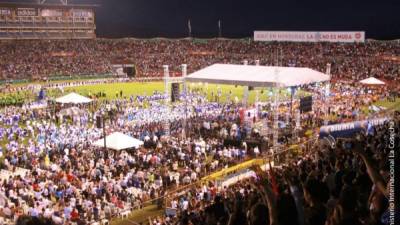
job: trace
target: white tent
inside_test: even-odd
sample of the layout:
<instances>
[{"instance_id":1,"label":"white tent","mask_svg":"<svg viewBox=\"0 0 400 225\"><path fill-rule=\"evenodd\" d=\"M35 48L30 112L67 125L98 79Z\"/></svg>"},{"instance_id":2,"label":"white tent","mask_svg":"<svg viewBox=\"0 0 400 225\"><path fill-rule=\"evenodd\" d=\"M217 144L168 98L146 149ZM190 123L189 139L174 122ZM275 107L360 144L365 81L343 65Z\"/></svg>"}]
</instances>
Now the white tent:
<instances>
[{"instance_id":1,"label":"white tent","mask_svg":"<svg viewBox=\"0 0 400 225\"><path fill-rule=\"evenodd\" d=\"M116 132L109 135L106 138L106 147L110 149L119 150L127 149L132 148L137 148L142 145L145 144L141 141L130 136L124 134L120 132ZM94 146L100 147L104 147L104 138L103 138L99 140L98 140L93 143Z\"/></svg>"},{"instance_id":2,"label":"white tent","mask_svg":"<svg viewBox=\"0 0 400 225\"><path fill-rule=\"evenodd\" d=\"M374 77L371 77L360 81L359 81L360 83L370 85L383 85L386 83Z\"/></svg>"},{"instance_id":3,"label":"white tent","mask_svg":"<svg viewBox=\"0 0 400 225\"><path fill-rule=\"evenodd\" d=\"M214 64L191 74L186 77L186 81L193 82L204 82L222 84L240 85L244 86L263 87L269 87L274 86L285 87L298 86L331 80L329 76L325 74L308 68L292 67L280 67L266 66L244 65L220 64Z\"/></svg>"},{"instance_id":4,"label":"white tent","mask_svg":"<svg viewBox=\"0 0 400 225\"><path fill-rule=\"evenodd\" d=\"M71 93L56 99L57 104L58 103L67 104L75 104L88 103L92 101L91 99L83 96L76 93Z\"/></svg>"}]
</instances>

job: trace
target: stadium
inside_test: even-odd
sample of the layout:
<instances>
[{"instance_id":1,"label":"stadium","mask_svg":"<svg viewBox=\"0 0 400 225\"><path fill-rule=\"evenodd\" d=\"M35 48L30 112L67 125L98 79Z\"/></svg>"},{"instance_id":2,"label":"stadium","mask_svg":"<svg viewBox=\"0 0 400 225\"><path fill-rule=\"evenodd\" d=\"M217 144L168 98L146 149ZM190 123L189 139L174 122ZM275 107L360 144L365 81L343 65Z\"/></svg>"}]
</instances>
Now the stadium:
<instances>
[{"instance_id":1,"label":"stadium","mask_svg":"<svg viewBox=\"0 0 400 225\"><path fill-rule=\"evenodd\" d=\"M360 29L299 31L301 27L294 29L254 29L255 25L245 24L247 31L237 35L244 23L238 23L235 32L227 19L214 19L212 9L209 13L215 24L211 34L204 39L203 24L179 15L165 22L159 10L171 11L171 7L186 5L182 2L165 6L162 0L157 3L156 10L151 2L112 3L97 1L0 1L0 224L135 225L139 224L164 225L386 225L397 224L399 218L396 165L399 157L400 99L400 36L394 27L389 40L380 40L375 30L369 39L369 31ZM229 13L248 22L246 13L236 14L250 8L233 7L219 12L227 18ZM148 30L126 33L132 26L127 22L155 28L157 35L150 35ZM189 13L203 17L208 14L194 3ZM135 18L148 13L156 25ZM133 10L129 7L150 8L156 12ZM167 24L175 24L181 31L171 34L169 30L175 30ZM249 15L260 11L252 7Z\"/></svg>"}]
</instances>

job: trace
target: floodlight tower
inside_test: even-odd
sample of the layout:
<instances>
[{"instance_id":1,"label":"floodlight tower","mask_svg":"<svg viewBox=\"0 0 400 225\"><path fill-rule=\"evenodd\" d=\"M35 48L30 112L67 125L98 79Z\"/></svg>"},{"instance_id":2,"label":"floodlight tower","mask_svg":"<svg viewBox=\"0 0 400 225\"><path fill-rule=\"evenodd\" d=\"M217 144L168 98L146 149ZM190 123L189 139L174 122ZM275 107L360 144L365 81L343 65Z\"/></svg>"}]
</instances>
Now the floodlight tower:
<instances>
[{"instance_id":1,"label":"floodlight tower","mask_svg":"<svg viewBox=\"0 0 400 225\"><path fill-rule=\"evenodd\" d=\"M68 0L59 0L62 5L68 5ZM47 0L38 0L38 4L42 4L46 3Z\"/></svg>"}]
</instances>

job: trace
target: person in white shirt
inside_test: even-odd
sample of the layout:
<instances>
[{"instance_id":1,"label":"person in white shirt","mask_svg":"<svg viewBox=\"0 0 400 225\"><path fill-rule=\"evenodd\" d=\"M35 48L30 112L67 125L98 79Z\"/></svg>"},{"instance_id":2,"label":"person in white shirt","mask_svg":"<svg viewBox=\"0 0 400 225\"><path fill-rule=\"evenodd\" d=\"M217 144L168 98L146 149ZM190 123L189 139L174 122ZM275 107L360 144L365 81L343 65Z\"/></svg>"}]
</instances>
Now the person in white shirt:
<instances>
[{"instance_id":1,"label":"person in white shirt","mask_svg":"<svg viewBox=\"0 0 400 225\"><path fill-rule=\"evenodd\" d=\"M48 218L48 219L52 217L54 211L53 210L51 207L47 206L43 214L44 218Z\"/></svg>"},{"instance_id":2,"label":"person in white shirt","mask_svg":"<svg viewBox=\"0 0 400 225\"><path fill-rule=\"evenodd\" d=\"M52 219L52 221L56 224L61 224L59 225L63 224L63 218L55 214L53 214Z\"/></svg>"},{"instance_id":3,"label":"person in white shirt","mask_svg":"<svg viewBox=\"0 0 400 225\"><path fill-rule=\"evenodd\" d=\"M177 209L178 203L176 200L172 200L174 201L171 201L171 208L173 209Z\"/></svg>"},{"instance_id":4,"label":"person in white shirt","mask_svg":"<svg viewBox=\"0 0 400 225\"><path fill-rule=\"evenodd\" d=\"M191 180L192 182L197 180L197 175L195 171L192 171L191 176Z\"/></svg>"},{"instance_id":5,"label":"person in white shirt","mask_svg":"<svg viewBox=\"0 0 400 225\"><path fill-rule=\"evenodd\" d=\"M186 211L188 209L189 203L185 198L182 202L181 207L182 211Z\"/></svg>"},{"instance_id":6,"label":"person in white shirt","mask_svg":"<svg viewBox=\"0 0 400 225\"><path fill-rule=\"evenodd\" d=\"M253 150L256 157L257 157L260 153L258 146L256 146Z\"/></svg>"}]
</instances>

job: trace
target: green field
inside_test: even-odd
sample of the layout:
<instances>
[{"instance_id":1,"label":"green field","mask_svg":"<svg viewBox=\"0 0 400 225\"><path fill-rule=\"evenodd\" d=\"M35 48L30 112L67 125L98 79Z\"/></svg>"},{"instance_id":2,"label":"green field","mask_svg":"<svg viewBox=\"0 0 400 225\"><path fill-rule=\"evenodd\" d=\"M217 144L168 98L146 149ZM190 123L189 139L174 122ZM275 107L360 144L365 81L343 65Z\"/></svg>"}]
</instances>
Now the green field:
<instances>
[{"instance_id":1,"label":"green field","mask_svg":"<svg viewBox=\"0 0 400 225\"><path fill-rule=\"evenodd\" d=\"M83 95L87 95L94 94L100 92L104 92L107 99L111 99L115 98L116 93L119 93L122 89L123 93L123 96L126 97L133 95L149 95L156 91L164 91L164 84L161 82L155 82L143 83L133 82L131 83L122 83L102 84L74 87L70 87L63 89L67 92L75 92Z\"/></svg>"},{"instance_id":2,"label":"green field","mask_svg":"<svg viewBox=\"0 0 400 225\"><path fill-rule=\"evenodd\" d=\"M76 92L86 96L100 92L106 93L106 98L111 99L115 98L118 93L122 90L124 98L125 97L140 95L151 95L155 91L164 92L165 88L163 82L153 82L143 83L133 82L131 83L123 83L103 84L99 84L86 86L74 87L70 87L65 89L66 92ZM222 85L209 84L193 83L189 83L188 86L189 90L199 90L203 93L206 93L209 99L211 99L212 93L215 97L220 89L221 91L221 101L226 101L229 94L231 92L232 101L236 97L240 100L242 99L244 91L244 86ZM261 90L249 92L249 102L254 102L256 97L256 92L259 92L259 99L262 101L272 100L272 97L268 94L273 90L269 88L263 90L262 94ZM289 92L285 89L281 91L280 99L286 99L290 98ZM299 94L305 94L305 92L300 91ZM181 87L182 90L182 84Z\"/></svg>"},{"instance_id":3,"label":"green field","mask_svg":"<svg viewBox=\"0 0 400 225\"><path fill-rule=\"evenodd\" d=\"M148 82L144 83L140 82L131 82L129 83L124 83L100 84L65 88L63 93L54 89L48 91L47 95L51 97L57 97L70 92L75 92L87 96L102 92L106 94L105 99L115 99L117 94L122 90L123 94L123 97L127 97L139 95L150 95L155 91L164 92L164 82ZM235 99L236 96L241 101L244 91L244 86L224 85L198 83L188 83L189 90L200 90L203 94L207 94L209 100L215 100L212 95L216 96L219 89L221 93L220 101L225 102L229 94L231 91L231 100ZM257 91L260 101L273 101L271 94L273 90L270 88L266 88L262 90L252 91L249 92L249 103L254 103ZM400 101L398 98L396 102L380 101L375 104L375 105L397 110L400 110ZM290 95L288 89L281 89L280 100L290 100ZM27 101L31 101L37 96L35 94L20 92L19 94ZM297 94L293 97L297 99L301 96L307 95L307 92L301 90L296 93ZM0 98L6 94L0 94ZM365 111L366 107L362 109ZM57 81L52 83L58 83ZM181 90L183 88L181 84Z\"/></svg>"},{"instance_id":4,"label":"green field","mask_svg":"<svg viewBox=\"0 0 400 225\"><path fill-rule=\"evenodd\" d=\"M146 83L133 82L129 83L122 83L102 84L74 87L70 87L65 89L66 92L76 92L86 96L100 92L106 93L106 99L114 99L118 93L122 90L124 98L125 97L140 95L150 95L155 91L164 92L164 82L148 82ZM212 93L216 95L219 89L221 92L221 96L220 100L223 102L227 100L227 97L231 91L231 101L236 97L241 101L244 91L244 86L224 85L193 83L189 83L188 86L189 90L201 90L199 91L207 95L209 100L211 100ZM273 101L273 97L270 95L273 90L272 88L266 88L262 90L254 90L249 92L249 102L254 103L258 91L259 101ZM379 101L374 104L377 106L382 106L388 109L400 110L400 99L398 98L395 102L383 101ZM280 100L290 100L290 92L286 89L281 89ZM294 97L298 99L300 96L309 95L306 91L299 90ZM181 90L183 88L181 84Z\"/></svg>"},{"instance_id":5,"label":"green field","mask_svg":"<svg viewBox=\"0 0 400 225\"><path fill-rule=\"evenodd\" d=\"M400 98L397 98L395 102L385 101L387 100L381 101L379 101L374 104L375 106L384 107L388 110L400 111ZM362 107L362 111L367 114L368 114L368 110L369 111L367 106L363 106L365 107Z\"/></svg>"}]
</instances>

